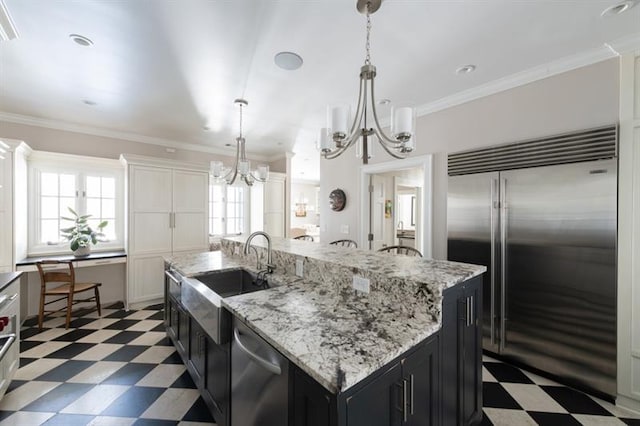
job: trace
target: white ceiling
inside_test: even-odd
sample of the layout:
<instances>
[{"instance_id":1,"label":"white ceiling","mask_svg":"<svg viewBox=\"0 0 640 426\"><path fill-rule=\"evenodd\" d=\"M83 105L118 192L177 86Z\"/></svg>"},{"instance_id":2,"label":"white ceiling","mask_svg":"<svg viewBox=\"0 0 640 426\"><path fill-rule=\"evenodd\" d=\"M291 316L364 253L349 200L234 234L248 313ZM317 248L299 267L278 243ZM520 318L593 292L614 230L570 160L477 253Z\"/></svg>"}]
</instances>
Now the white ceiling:
<instances>
[{"instance_id":1,"label":"white ceiling","mask_svg":"<svg viewBox=\"0 0 640 426\"><path fill-rule=\"evenodd\" d=\"M179 1L109 0L4 0L21 37L0 43L0 112L78 124L115 131L221 149L234 140L238 130L238 114L232 100L243 96L249 101L244 124L248 152L267 158L286 151L295 151L294 178L318 179L319 162L314 147L317 131L324 123L327 103L355 103L359 70L364 58L365 18L355 10L355 0L183 0ZM601 12L616 1L600 0L387 0L373 17L372 62L377 68L376 89L378 99L389 98L396 105L424 106L449 96L583 52L587 52L624 37L640 33L640 5L621 15L601 18ZM274 66L273 57L279 51L294 51L304 58L304 65L297 71L285 71ZM95 42L91 48L82 48L68 39L70 33L82 34ZM477 65L476 73L456 76L455 69L468 63ZM94 107L82 103L85 99L98 103Z\"/></svg>"}]
</instances>

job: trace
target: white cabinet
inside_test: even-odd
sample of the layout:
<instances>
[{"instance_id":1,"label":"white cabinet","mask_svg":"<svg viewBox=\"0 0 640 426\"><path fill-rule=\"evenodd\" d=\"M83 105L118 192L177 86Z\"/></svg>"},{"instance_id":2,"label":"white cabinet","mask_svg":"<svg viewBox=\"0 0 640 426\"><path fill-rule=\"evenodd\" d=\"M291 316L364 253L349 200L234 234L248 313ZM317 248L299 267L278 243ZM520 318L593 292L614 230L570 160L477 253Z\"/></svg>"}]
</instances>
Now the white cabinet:
<instances>
[{"instance_id":1,"label":"white cabinet","mask_svg":"<svg viewBox=\"0 0 640 426\"><path fill-rule=\"evenodd\" d=\"M8 272L14 270L16 261L26 257L27 227L27 158L32 151L23 141L0 139L0 156L5 158L0 158L0 272Z\"/></svg>"},{"instance_id":2,"label":"white cabinet","mask_svg":"<svg viewBox=\"0 0 640 426\"><path fill-rule=\"evenodd\" d=\"M146 302L162 298L164 289L163 284L164 256L182 253L204 251L208 250L208 192L209 177L207 165L184 163L124 154L121 158L127 165L127 181L129 211L127 237L128 264L127 283L127 304Z\"/></svg>"},{"instance_id":3,"label":"white cabinet","mask_svg":"<svg viewBox=\"0 0 640 426\"><path fill-rule=\"evenodd\" d=\"M277 173L271 173L268 181L263 185L264 191L263 199L264 205L264 231L272 236L285 237L285 175Z\"/></svg>"}]
</instances>

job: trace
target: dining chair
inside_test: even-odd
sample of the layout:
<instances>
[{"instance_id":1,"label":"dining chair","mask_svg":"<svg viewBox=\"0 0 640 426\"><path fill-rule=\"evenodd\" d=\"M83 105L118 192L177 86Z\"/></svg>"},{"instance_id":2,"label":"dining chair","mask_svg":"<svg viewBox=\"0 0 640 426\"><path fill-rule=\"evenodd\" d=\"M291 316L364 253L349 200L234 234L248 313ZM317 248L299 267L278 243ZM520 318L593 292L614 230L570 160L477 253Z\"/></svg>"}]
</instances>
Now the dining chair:
<instances>
[{"instance_id":1,"label":"dining chair","mask_svg":"<svg viewBox=\"0 0 640 426\"><path fill-rule=\"evenodd\" d=\"M329 244L338 246L347 247L357 248L358 247L356 241L355 241L348 239L340 239L342 240L338 240L330 242Z\"/></svg>"},{"instance_id":2,"label":"dining chair","mask_svg":"<svg viewBox=\"0 0 640 426\"><path fill-rule=\"evenodd\" d=\"M68 329L70 324L72 312L72 305L83 302L88 302L95 301L97 307L98 315L101 316L101 311L99 291L100 283L82 283L76 282L73 264L71 261L44 260L36 263L41 281L40 301L38 319L39 330L42 330L45 315L66 310L66 328ZM66 299L66 306L58 309L45 310L46 306ZM94 289L94 295L85 299L76 299L75 294L86 292ZM52 300L45 300L52 297L56 298Z\"/></svg>"},{"instance_id":3,"label":"dining chair","mask_svg":"<svg viewBox=\"0 0 640 426\"><path fill-rule=\"evenodd\" d=\"M404 255L422 257L422 255L419 250L411 247L399 245L390 246L384 247L378 250L378 252L385 252L395 254L400 254Z\"/></svg>"},{"instance_id":4,"label":"dining chair","mask_svg":"<svg viewBox=\"0 0 640 426\"><path fill-rule=\"evenodd\" d=\"M314 240L314 238L312 236L308 235L301 235L296 237L293 239L298 240L310 241L313 242Z\"/></svg>"}]
</instances>

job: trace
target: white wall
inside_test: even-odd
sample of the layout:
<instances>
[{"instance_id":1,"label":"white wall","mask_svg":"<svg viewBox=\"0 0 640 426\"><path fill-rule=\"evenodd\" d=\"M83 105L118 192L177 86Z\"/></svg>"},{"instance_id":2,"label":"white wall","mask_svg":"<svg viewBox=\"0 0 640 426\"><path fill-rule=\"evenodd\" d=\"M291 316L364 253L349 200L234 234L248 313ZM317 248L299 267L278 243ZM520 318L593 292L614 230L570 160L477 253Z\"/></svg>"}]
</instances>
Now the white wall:
<instances>
[{"instance_id":1,"label":"white wall","mask_svg":"<svg viewBox=\"0 0 640 426\"><path fill-rule=\"evenodd\" d=\"M212 160L220 160L231 166L234 158L210 153L177 149L175 153L167 153L166 147L126 140L93 135L22 124L0 121L0 136L24 141L34 150L117 159L123 153L134 154L171 159L182 161L206 163ZM272 172L286 172L284 160L277 160L269 164ZM252 164L256 165L265 162L257 160L252 160Z\"/></svg>"},{"instance_id":2,"label":"white wall","mask_svg":"<svg viewBox=\"0 0 640 426\"><path fill-rule=\"evenodd\" d=\"M417 147L414 155L434 154L433 191L433 258L446 259L447 153L538 137L618 122L618 104L619 66L616 58L551 77L418 118L417 125ZM357 230L362 217L357 209L360 195L358 177L361 164L350 151L337 159L321 161L321 239L329 242L333 237L358 239ZM343 189L348 196L347 207L342 213L331 212L326 201L330 190L336 187ZM381 154L372 159L372 163L390 161L391 157ZM340 225L349 225L349 234L340 234Z\"/></svg>"}]
</instances>

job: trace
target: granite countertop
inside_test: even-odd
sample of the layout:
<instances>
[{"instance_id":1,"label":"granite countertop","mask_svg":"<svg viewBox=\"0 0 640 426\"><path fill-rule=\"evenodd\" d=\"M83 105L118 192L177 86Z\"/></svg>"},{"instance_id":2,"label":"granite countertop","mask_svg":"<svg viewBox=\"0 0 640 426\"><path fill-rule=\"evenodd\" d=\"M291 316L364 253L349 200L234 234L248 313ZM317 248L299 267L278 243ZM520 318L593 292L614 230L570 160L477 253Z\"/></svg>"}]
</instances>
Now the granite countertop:
<instances>
[{"instance_id":1,"label":"granite countertop","mask_svg":"<svg viewBox=\"0 0 640 426\"><path fill-rule=\"evenodd\" d=\"M222 299L222 304L304 371L333 393L345 391L383 366L439 330L441 324L415 302L395 307L369 303L367 297L358 295L352 291L336 291L333 286L301 282L266 290Z\"/></svg>"},{"instance_id":2,"label":"granite countertop","mask_svg":"<svg viewBox=\"0 0 640 426\"><path fill-rule=\"evenodd\" d=\"M18 271L19 272L14 272L0 273L0 291L2 291L9 285L22 275L22 272Z\"/></svg>"},{"instance_id":3,"label":"granite countertop","mask_svg":"<svg viewBox=\"0 0 640 426\"><path fill-rule=\"evenodd\" d=\"M222 304L285 356L330 391L336 393L345 391L440 329L440 313L443 290L482 273L487 269L482 266L388 254L280 238L272 238L274 263L279 264L276 275L269 277L269 282L277 285L272 288L222 299ZM165 258L173 268L185 276L192 277L203 273L242 268L255 271L255 257L232 256L220 251ZM351 287L351 276L356 273L371 277L371 292L367 294L356 292ZM305 258L305 280L289 272L294 258ZM232 244L244 243L246 236L226 239ZM235 246L222 244L227 253L235 253ZM251 243L259 247L267 245L256 239Z\"/></svg>"}]
</instances>

